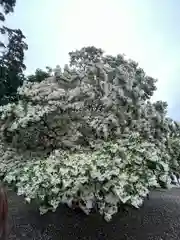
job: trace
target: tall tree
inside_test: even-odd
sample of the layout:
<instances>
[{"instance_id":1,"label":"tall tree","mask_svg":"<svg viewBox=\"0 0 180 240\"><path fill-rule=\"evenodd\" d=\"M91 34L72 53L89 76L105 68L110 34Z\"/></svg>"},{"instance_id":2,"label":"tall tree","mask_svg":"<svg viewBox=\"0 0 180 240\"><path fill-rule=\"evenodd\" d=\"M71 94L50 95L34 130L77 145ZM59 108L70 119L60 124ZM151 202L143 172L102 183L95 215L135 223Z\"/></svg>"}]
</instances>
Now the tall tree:
<instances>
[{"instance_id":1,"label":"tall tree","mask_svg":"<svg viewBox=\"0 0 180 240\"><path fill-rule=\"evenodd\" d=\"M0 105L5 104L10 101L17 99L17 91L18 87L22 85L24 78L23 72L26 68L24 64L24 51L28 49L28 47L24 40L25 37L20 29L11 29L7 27L3 26L0 29L1 35L7 38L7 43L0 42L1 51L0 52ZM15 3L16 5L16 0L0 0L0 4L3 10L0 14L0 20L4 22L5 20L5 15L9 13L14 11Z\"/></svg>"},{"instance_id":2,"label":"tall tree","mask_svg":"<svg viewBox=\"0 0 180 240\"><path fill-rule=\"evenodd\" d=\"M5 20L5 15L9 14L10 13L14 12L14 8L16 4L16 0L0 0L0 5L2 9L2 11L0 11L0 21L4 22ZM5 47L5 46L1 40L0 43L0 47ZM4 31L1 27L0 29L1 33L4 33Z\"/></svg>"}]
</instances>

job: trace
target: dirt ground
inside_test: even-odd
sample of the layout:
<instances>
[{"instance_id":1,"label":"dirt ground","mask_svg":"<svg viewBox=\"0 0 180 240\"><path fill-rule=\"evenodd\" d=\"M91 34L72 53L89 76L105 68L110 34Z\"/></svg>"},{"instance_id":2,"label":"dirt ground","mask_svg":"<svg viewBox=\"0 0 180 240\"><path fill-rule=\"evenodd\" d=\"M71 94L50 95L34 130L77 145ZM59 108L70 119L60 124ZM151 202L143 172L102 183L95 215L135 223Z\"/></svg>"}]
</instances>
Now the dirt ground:
<instances>
[{"instance_id":1,"label":"dirt ground","mask_svg":"<svg viewBox=\"0 0 180 240\"><path fill-rule=\"evenodd\" d=\"M35 205L24 203L23 198L19 197L13 192L9 190L9 211L10 233L9 240L47 240L51 239L56 240L125 240L180 240L180 189L175 188L168 191L155 191L150 194L150 200L146 200L143 207L139 210L133 210L127 214L119 215L115 216L111 222L107 223L98 215L87 216L80 212L75 212L72 210L63 206L58 209L56 213L49 213L41 217Z\"/></svg>"}]
</instances>

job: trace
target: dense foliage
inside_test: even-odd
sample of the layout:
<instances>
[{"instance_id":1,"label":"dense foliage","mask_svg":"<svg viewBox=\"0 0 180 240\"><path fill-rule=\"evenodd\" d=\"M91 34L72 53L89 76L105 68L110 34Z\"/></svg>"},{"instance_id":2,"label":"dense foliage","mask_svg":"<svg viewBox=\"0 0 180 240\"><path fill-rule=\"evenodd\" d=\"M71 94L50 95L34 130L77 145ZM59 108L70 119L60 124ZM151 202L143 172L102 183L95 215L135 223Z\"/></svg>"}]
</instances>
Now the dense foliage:
<instances>
[{"instance_id":1,"label":"dense foliage","mask_svg":"<svg viewBox=\"0 0 180 240\"><path fill-rule=\"evenodd\" d=\"M128 204L137 208L142 205L144 199L152 187L170 187L169 175L172 169L179 169L179 124L166 117L167 104L160 101L152 104L149 100L156 88L155 86L156 80L146 75L136 62L125 59L123 55L111 56L104 56L103 51L94 47L89 47L70 53L70 66L66 65L62 71L57 65L54 76L49 77L43 81L26 81L18 91L20 97L18 102L5 105L0 108L1 144L0 149L1 159L0 170L2 178L10 184L14 184L19 194L24 195L27 201L34 199L39 202L42 213L50 209L55 211L60 203L65 203L72 207L74 203L88 214L93 210L99 211L108 222L122 204Z\"/></svg>"},{"instance_id":2,"label":"dense foliage","mask_svg":"<svg viewBox=\"0 0 180 240\"><path fill-rule=\"evenodd\" d=\"M0 41L0 105L3 105L18 99L17 90L20 85L21 87L25 78L23 71L25 70L24 59L24 53L27 49L27 45L24 41L25 37L20 29L11 29L4 26L0 26L0 32L2 37L5 41ZM2 8L3 12L0 12L0 22L4 23L5 19L5 14L7 14L14 11L14 8L16 4L16 0L0 0L0 5Z\"/></svg>"},{"instance_id":3,"label":"dense foliage","mask_svg":"<svg viewBox=\"0 0 180 240\"><path fill-rule=\"evenodd\" d=\"M52 76L52 71L53 71L50 67L46 67L46 70L38 69L37 68L34 74L28 75L26 80L30 82L40 82L47 78Z\"/></svg>"}]
</instances>

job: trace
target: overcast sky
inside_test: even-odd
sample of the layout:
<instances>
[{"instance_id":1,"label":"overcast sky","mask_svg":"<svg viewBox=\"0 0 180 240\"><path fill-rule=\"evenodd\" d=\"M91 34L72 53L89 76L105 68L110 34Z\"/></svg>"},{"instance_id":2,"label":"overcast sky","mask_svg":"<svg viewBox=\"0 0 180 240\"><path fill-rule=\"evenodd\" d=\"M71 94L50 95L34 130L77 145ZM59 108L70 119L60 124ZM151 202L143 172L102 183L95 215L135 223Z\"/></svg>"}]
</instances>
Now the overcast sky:
<instances>
[{"instance_id":1,"label":"overcast sky","mask_svg":"<svg viewBox=\"0 0 180 240\"><path fill-rule=\"evenodd\" d=\"M43 68L46 66L55 67L58 63L62 66L68 62L68 52L85 46L92 45L100 47L109 54L125 53L129 57L138 62L143 69L151 76L158 79L158 90L153 98L167 101L169 105L169 114L173 117L180 120L180 30L179 26L180 20L180 0L78 0L25 0L18 0L14 14L7 17L7 22L10 27L20 28L27 38L29 49L26 55L26 60L27 72L31 73L37 68Z\"/></svg>"}]
</instances>

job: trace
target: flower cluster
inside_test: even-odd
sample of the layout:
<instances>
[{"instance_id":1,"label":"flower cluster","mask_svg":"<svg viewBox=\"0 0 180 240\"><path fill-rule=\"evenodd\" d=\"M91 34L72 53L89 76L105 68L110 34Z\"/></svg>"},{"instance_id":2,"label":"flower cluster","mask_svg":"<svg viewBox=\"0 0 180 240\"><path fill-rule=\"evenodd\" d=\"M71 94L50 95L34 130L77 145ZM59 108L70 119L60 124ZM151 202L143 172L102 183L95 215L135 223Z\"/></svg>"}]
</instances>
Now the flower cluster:
<instances>
[{"instance_id":1,"label":"flower cluster","mask_svg":"<svg viewBox=\"0 0 180 240\"><path fill-rule=\"evenodd\" d=\"M89 214L92 209L96 207L106 220L110 220L113 214L117 213L120 204L128 203L137 208L142 205L144 197L146 197L150 187L159 187L157 175L161 175L162 180L165 184L168 173L168 165L161 161L158 151L153 144L137 141L139 138L138 134L135 136L131 136L131 139L127 145L127 139L120 140L116 143L106 142L101 149L90 153L69 153L66 151L56 150L45 160L37 159L35 161L22 164L13 169L7 171L4 180L10 184L15 182L19 195L23 195L29 203L33 198L40 203L41 214L50 209L54 211L60 203L65 203L72 207L73 200L77 202L79 206L85 213ZM149 150L153 152L153 156L149 154Z\"/></svg>"}]
</instances>

